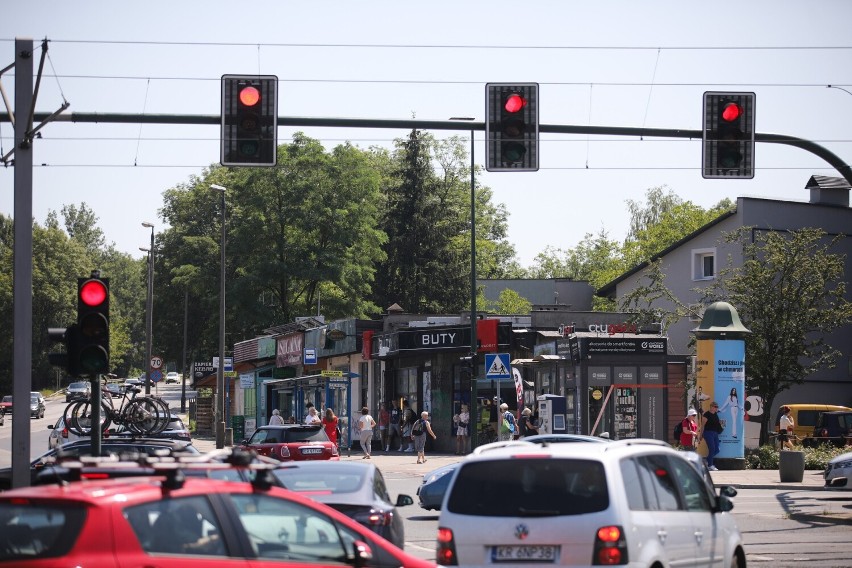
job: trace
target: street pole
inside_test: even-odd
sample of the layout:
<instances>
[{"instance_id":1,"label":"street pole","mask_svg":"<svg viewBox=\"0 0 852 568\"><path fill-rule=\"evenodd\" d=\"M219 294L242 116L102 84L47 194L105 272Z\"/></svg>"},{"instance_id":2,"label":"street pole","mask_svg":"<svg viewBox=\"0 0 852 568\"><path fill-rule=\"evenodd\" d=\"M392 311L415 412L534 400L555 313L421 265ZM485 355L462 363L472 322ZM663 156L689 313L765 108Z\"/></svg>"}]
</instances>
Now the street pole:
<instances>
[{"instance_id":1,"label":"street pole","mask_svg":"<svg viewBox=\"0 0 852 568\"><path fill-rule=\"evenodd\" d=\"M219 185L213 184L209 187L221 193L221 207L220 277L219 336L219 359L217 371L216 408L215 418L216 422L216 449L223 449L225 438L224 407L225 401L224 363L225 343L225 272L226 220L226 203L225 196L226 188Z\"/></svg>"},{"instance_id":2,"label":"street pole","mask_svg":"<svg viewBox=\"0 0 852 568\"><path fill-rule=\"evenodd\" d=\"M182 364L181 368L182 372L181 389L181 413L186 413L186 380L187 370L186 363L187 341L188 317L188 286L185 291L184 329L183 345L182 360Z\"/></svg>"},{"instance_id":3,"label":"street pole","mask_svg":"<svg viewBox=\"0 0 852 568\"><path fill-rule=\"evenodd\" d=\"M151 229L150 246L148 250L148 285L146 307L146 359L144 363L145 367L145 395L150 394L151 376L152 343L153 321L153 289L154 267L154 224L147 222L143 222L141 226ZM141 247L140 250L146 250Z\"/></svg>"}]
</instances>

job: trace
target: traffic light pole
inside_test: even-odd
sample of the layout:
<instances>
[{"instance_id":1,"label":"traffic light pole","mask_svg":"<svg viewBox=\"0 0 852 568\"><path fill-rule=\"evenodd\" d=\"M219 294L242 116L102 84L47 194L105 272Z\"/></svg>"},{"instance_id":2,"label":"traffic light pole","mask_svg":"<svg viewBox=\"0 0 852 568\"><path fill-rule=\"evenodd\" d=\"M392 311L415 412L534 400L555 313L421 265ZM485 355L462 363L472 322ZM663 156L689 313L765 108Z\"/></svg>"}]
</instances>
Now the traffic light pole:
<instances>
[{"instance_id":1,"label":"traffic light pole","mask_svg":"<svg viewBox=\"0 0 852 568\"><path fill-rule=\"evenodd\" d=\"M470 130L485 131L485 122L463 124L451 121L397 120L328 118L307 118L278 116L278 126L309 127L443 130L448 131ZM35 113L34 118L40 121L48 119L57 122L155 124L221 125L221 115L117 114L83 113L67 113L57 116L47 113ZM538 129L542 133L576 134L643 137L681 138L702 140L703 130L638 128L628 127L561 125L549 125L541 124ZM836 169L842 177L852 184L852 168L831 151L811 141L791 136L765 133L755 133L755 141L759 142L794 146L818 156ZM9 122L7 115L0 115L0 121Z\"/></svg>"}]
</instances>

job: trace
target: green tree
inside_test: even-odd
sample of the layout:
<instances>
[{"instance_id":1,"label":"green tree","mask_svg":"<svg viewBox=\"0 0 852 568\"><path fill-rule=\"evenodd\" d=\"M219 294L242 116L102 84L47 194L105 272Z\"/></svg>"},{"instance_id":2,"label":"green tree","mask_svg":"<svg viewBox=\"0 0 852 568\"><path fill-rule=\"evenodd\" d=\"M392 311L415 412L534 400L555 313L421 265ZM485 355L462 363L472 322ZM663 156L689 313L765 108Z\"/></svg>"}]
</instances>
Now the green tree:
<instances>
[{"instance_id":1,"label":"green tree","mask_svg":"<svg viewBox=\"0 0 852 568\"><path fill-rule=\"evenodd\" d=\"M529 314L532 307L532 303L513 290L508 288L501 291L500 293L493 313L502 314Z\"/></svg>"}]
</instances>

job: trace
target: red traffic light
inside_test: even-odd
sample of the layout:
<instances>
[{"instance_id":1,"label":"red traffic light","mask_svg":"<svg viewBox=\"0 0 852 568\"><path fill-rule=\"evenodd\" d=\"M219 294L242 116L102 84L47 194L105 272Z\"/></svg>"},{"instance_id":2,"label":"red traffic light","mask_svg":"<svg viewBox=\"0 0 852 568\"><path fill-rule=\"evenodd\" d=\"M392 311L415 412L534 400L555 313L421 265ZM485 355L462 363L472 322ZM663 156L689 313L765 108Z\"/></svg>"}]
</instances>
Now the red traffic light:
<instances>
[{"instance_id":1,"label":"red traffic light","mask_svg":"<svg viewBox=\"0 0 852 568\"><path fill-rule=\"evenodd\" d=\"M79 290L79 300L85 305L91 307L95 307L104 303L107 298L107 288L103 281L93 279L83 283Z\"/></svg>"},{"instance_id":2,"label":"red traffic light","mask_svg":"<svg viewBox=\"0 0 852 568\"><path fill-rule=\"evenodd\" d=\"M255 106L259 102L261 97L260 92L256 87L250 86L244 86L239 92L239 99L241 104L245 106L250 107Z\"/></svg>"},{"instance_id":3,"label":"red traffic light","mask_svg":"<svg viewBox=\"0 0 852 568\"><path fill-rule=\"evenodd\" d=\"M504 106L505 111L509 113L515 113L519 112L527 105L527 101L525 97L518 93L512 93L505 99Z\"/></svg>"},{"instance_id":4,"label":"red traffic light","mask_svg":"<svg viewBox=\"0 0 852 568\"><path fill-rule=\"evenodd\" d=\"M722 120L728 122L732 122L738 119L743 115L743 111L742 107L738 103L730 102L725 104L722 110L721 115Z\"/></svg>"}]
</instances>

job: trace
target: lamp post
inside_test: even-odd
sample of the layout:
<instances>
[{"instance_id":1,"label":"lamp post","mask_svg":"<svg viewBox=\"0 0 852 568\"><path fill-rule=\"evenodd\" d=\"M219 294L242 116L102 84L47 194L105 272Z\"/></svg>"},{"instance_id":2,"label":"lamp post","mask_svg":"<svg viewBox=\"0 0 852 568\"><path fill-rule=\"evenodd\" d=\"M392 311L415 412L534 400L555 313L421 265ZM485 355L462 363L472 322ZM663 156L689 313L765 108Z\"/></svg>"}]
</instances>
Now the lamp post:
<instances>
[{"instance_id":1,"label":"lamp post","mask_svg":"<svg viewBox=\"0 0 852 568\"><path fill-rule=\"evenodd\" d=\"M470 406L472 419L469 424L479 424L479 420L472 417L479 417L479 410L477 406L477 380L476 375L477 363L476 359L477 353L477 332L476 299L477 292L476 283L476 260L475 197L475 170L474 147L474 131L471 127L470 134L470 227L471 241L470 294L470 335L471 379L471 397ZM452 117L448 120L473 121L475 117ZM473 427L471 433L472 440L471 447L476 448L476 433Z\"/></svg>"},{"instance_id":2,"label":"lamp post","mask_svg":"<svg viewBox=\"0 0 852 568\"><path fill-rule=\"evenodd\" d=\"M216 449L223 449L225 440L224 406L225 402L224 371L225 331L225 279L226 211L226 202L225 198L226 188L220 185L212 184L209 189L221 192L221 234L220 251L221 255L220 272L219 341L219 362L217 370L216 407L215 417L216 425Z\"/></svg>"},{"instance_id":3,"label":"lamp post","mask_svg":"<svg viewBox=\"0 0 852 568\"><path fill-rule=\"evenodd\" d=\"M181 387L181 412L182 414L186 412L186 384L187 368L186 363L188 316L188 285L185 291L184 329L182 365L181 370L182 370Z\"/></svg>"},{"instance_id":4,"label":"lamp post","mask_svg":"<svg viewBox=\"0 0 852 568\"><path fill-rule=\"evenodd\" d=\"M151 377L150 374L151 369L152 349L153 313L153 290L154 268L154 225L149 222L142 222L142 226L151 229L150 247L148 250L148 284L146 308L146 337L145 384L145 394L150 394ZM140 250L147 250L140 247Z\"/></svg>"}]
</instances>

